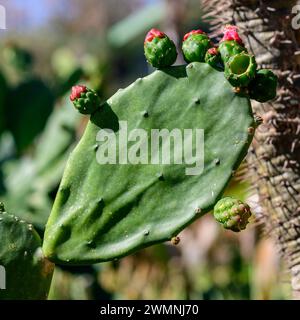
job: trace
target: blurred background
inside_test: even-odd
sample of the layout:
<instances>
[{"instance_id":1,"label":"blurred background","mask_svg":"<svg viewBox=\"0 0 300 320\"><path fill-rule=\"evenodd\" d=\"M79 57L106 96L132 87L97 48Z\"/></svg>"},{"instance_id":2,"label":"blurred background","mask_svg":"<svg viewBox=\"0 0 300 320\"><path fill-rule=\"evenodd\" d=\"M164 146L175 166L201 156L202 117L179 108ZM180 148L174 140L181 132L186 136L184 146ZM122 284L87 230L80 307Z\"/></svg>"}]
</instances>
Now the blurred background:
<instances>
[{"instance_id":1,"label":"blurred background","mask_svg":"<svg viewBox=\"0 0 300 320\"><path fill-rule=\"evenodd\" d=\"M179 45L184 34L192 29L208 30L209 26L204 23L200 0L56 0L1 0L0 4L6 9L6 30L0 30L1 41L0 60L0 200L6 204L6 210L35 225L41 235L48 216L69 154L81 136L88 119L74 111L68 99L70 88L77 83L84 83L96 90L104 98L108 98L120 87L126 86L134 80L151 72L143 54L143 42L146 32L153 27L161 28ZM279 260L275 246L269 238L262 234L261 227L255 218L245 232L238 234L223 230L208 214L180 234L180 244L175 246L170 243L154 246L118 261L85 267L56 267L49 299L287 299L291 297L288 276ZM255 198L248 191L249 183L242 179L242 169L225 193L248 201L257 217L261 214ZM184 62L179 55L177 64Z\"/></svg>"}]
</instances>

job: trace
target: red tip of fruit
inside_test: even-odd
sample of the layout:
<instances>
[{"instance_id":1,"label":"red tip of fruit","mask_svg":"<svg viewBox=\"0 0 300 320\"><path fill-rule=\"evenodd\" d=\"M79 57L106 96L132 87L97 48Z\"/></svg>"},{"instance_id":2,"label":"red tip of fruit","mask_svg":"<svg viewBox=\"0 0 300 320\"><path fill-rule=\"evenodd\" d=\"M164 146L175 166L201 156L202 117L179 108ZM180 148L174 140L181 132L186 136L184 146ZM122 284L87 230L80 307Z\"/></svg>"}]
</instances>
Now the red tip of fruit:
<instances>
[{"instance_id":1,"label":"red tip of fruit","mask_svg":"<svg viewBox=\"0 0 300 320\"><path fill-rule=\"evenodd\" d=\"M184 35L183 40L184 42L187 38L188 39L189 36L195 34L204 34L206 33L199 29L197 30L193 30L188 33Z\"/></svg>"},{"instance_id":2,"label":"red tip of fruit","mask_svg":"<svg viewBox=\"0 0 300 320\"><path fill-rule=\"evenodd\" d=\"M208 53L212 55L217 55L218 53L218 51L216 47L215 47L208 49Z\"/></svg>"},{"instance_id":3,"label":"red tip of fruit","mask_svg":"<svg viewBox=\"0 0 300 320\"><path fill-rule=\"evenodd\" d=\"M157 29L153 28L147 33L147 34L144 42L146 43L147 42L151 42L155 37L162 38L166 36L165 33L164 33Z\"/></svg>"},{"instance_id":4,"label":"red tip of fruit","mask_svg":"<svg viewBox=\"0 0 300 320\"><path fill-rule=\"evenodd\" d=\"M77 85L72 87L72 91L70 96L70 100L73 101L76 99L81 97L81 94L87 91L87 87L83 85Z\"/></svg>"},{"instance_id":5,"label":"red tip of fruit","mask_svg":"<svg viewBox=\"0 0 300 320\"><path fill-rule=\"evenodd\" d=\"M239 35L237 31L239 29L235 26L230 25L226 25L223 30L222 29L224 35L221 41L221 42L226 41L230 41L234 40L235 41L241 45L243 45L243 42Z\"/></svg>"}]
</instances>

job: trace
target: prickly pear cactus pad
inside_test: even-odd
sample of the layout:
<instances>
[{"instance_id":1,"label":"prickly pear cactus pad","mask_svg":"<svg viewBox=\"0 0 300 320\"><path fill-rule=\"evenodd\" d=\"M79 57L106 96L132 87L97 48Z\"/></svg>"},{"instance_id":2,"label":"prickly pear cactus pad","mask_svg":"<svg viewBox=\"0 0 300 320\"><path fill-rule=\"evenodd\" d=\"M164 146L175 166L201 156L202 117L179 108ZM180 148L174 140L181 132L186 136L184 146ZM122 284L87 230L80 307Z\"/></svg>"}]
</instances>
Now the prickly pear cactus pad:
<instances>
[{"instance_id":1,"label":"prickly pear cactus pad","mask_svg":"<svg viewBox=\"0 0 300 320\"><path fill-rule=\"evenodd\" d=\"M249 99L236 95L222 73L215 70L207 64L195 62L185 66L169 67L155 72L144 78L138 80L125 89L119 91L91 115L90 121L80 142L69 158L46 229L43 247L44 253L49 259L57 263L82 264L96 263L122 257L144 247L171 239L175 236L186 226L213 208L235 171L246 154L254 132L254 121ZM149 161L150 156L129 162L130 157L140 155L141 149L150 151L153 129L177 130L183 134L193 131L193 146L192 151L198 164L193 161L180 163L181 153L178 140L174 158L174 145L171 138L170 148L172 161L166 164L161 161ZM118 158L115 164L105 163L107 158L107 147L116 144L117 155L121 149L122 157ZM116 139L101 141L104 134ZM129 135L127 149L125 143L126 129ZM144 134L138 137L136 129L142 129Z\"/></svg>"},{"instance_id":2,"label":"prickly pear cactus pad","mask_svg":"<svg viewBox=\"0 0 300 320\"><path fill-rule=\"evenodd\" d=\"M1 240L0 249L0 264L2 267L1 282L2 290L0 290L0 299L21 300L39 300L46 299L49 291L54 265L43 256L41 248L41 239L32 226L14 216L0 211L0 236Z\"/></svg>"}]
</instances>

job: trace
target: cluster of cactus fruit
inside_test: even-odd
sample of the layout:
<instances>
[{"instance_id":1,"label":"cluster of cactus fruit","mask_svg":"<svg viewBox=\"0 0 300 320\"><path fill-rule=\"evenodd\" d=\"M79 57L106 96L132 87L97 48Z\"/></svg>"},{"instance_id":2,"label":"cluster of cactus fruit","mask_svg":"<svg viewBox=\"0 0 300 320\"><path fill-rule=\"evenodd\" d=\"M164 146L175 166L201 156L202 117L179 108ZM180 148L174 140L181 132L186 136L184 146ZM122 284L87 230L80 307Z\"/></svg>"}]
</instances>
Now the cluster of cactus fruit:
<instances>
[{"instance_id":1,"label":"cluster of cactus fruit","mask_svg":"<svg viewBox=\"0 0 300 320\"><path fill-rule=\"evenodd\" d=\"M237 27L230 25L226 25L223 30L224 35L217 47L214 43L213 43L207 34L201 30L193 30L185 35L183 39L182 49L185 61L188 63L195 62L206 62L217 70L223 71L226 78L235 89L237 93L243 94L260 102L266 102L276 97L277 79L276 75L270 70L266 69L257 70L257 65L254 56L247 51L242 40L237 31ZM175 61L177 56L176 48L174 42L168 38L166 34L156 29L151 29L147 35L144 43L145 55L148 61L153 67L162 68L172 65Z\"/></svg>"}]
</instances>

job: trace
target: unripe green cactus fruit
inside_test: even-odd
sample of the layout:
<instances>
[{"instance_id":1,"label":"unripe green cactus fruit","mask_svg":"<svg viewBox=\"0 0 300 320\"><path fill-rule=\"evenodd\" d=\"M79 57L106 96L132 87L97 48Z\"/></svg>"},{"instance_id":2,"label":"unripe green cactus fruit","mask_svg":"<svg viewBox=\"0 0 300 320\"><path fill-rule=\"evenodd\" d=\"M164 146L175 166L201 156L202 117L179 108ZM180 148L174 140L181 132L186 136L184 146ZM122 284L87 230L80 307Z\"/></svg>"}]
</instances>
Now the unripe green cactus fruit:
<instances>
[{"instance_id":1,"label":"unripe green cactus fruit","mask_svg":"<svg viewBox=\"0 0 300 320\"><path fill-rule=\"evenodd\" d=\"M94 90L90 89L85 86L82 85L72 86L72 92L70 96L70 100L73 102L74 106L80 113L85 114L91 114L93 113L99 108L100 104L100 99L98 95Z\"/></svg>"},{"instance_id":2,"label":"unripe green cactus fruit","mask_svg":"<svg viewBox=\"0 0 300 320\"><path fill-rule=\"evenodd\" d=\"M235 26L230 25L226 25L223 29L222 31L224 35L220 42L219 47L219 51L223 61L225 65L231 57L235 55L243 52L247 52L246 48L245 48L242 40L237 32L238 28Z\"/></svg>"},{"instance_id":3,"label":"unripe green cactus fruit","mask_svg":"<svg viewBox=\"0 0 300 320\"><path fill-rule=\"evenodd\" d=\"M214 216L217 221L222 224L225 229L229 229L235 232L239 232L242 230L244 230L249 222L249 218L251 217L251 211L249 206L241 201L237 199L230 197L225 197L217 202L214 208Z\"/></svg>"},{"instance_id":4,"label":"unripe green cactus fruit","mask_svg":"<svg viewBox=\"0 0 300 320\"><path fill-rule=\"evenodd\" d=\"M218 48L214 47L209 49L208 49L205 56L205 62L207 63L217 70L221 71L224 70L224 66L219 53Z\"/></svg>"},{"instance_id":5,"label":"unripe green cactus fruit","mask_svg":"<svg viewBox=\"0 0 300 320\"><path fill-rule=\"evenodd\" d=\"M203 62L205 61L205 57L207 50L213 46L210 39L209 38L203 31L199 30L193 30L185 35L182 47L183 52L185 61L189 63L190 62Z\"/></svg>"},{"instance_id":6,"label":"unripe green cactus fruit","mask_svg":"<svg viewBox=\"0 0 300 320\"><path fill-rule=\"evenodd\" d=\"M255 76L256 74L257 65L254 56L243 52L235 55L231 57L225 65L225 70L224 74L226 78L232 86L237 87L246 87Z\"/></svg>"},{"instance_id":7,"label":"unripe green cactus fruit","mask_svg":"<svg viewBox=\"0 0 300 320\"><path fill-rule=\"evenodd\" d=\"M224 64L226 64L230 58L240 53L247 53L247 49L243 46L239 44L234 41L223 41L219 43L218 50L220 52L221 58Z\"/></svg>"},{"instance_id":8,"label":"unripe green cactus fruit","mask_svg":"<svg viewBox=\"0 0 300 320\"><path fill-rule=\"evenodd\" d=\"M257 66L254 56L249 54L243 44L242 40L239 35L235 26L228 25L223 28L224 35L219 45L219 51L223 62L225 67L224 75L232 86L237 87L246 87L253 78L255 77Z\"/></svg>"},{"instance_id":9,"label":"unripe green cactus fruit","mask_svg":"<svg viewBox=\"0 0 300 320\"><path fill-rule=\"evenodd\" d=\"M276 96L276 92L278 80L277 76L270 70L266 69L262 69L258 71L257 72L255 78L251 82L249 85L249 94L251 99L254 99L262 103L266 102L275 98Z\"/></svg>"},{"instance_id":10,"label":"unripe green cactus fruit","mask_svg":"<svg viewBox=\"0 0 300 320\"><path fill-rule=\"evenodd\" d=\"M0 237L1 241L0 250L0 265L4 267L5 273L5 290L0 290L0 299L9 300L39 300L46 299L48 294L52 277L54 266L51 262L44 258L41 248L41 240L39 236L32 226L14 216L4 212L0 212ZM3 278L3 274L1 274L1 281Z\"/></svg>"},{"instance_id":11,"label":"unripe green cactus fruit","mask_svg":"<svg viewBox=\"0 0 300 320\"><path fill-rule=\"evenodd\" d=\"M177 52L176 47L173 41L169 39L169 37L164 33L156 29L151 29L146 36L144 43L144 50L145 56L147 60L153 67L158 68L162 68L170 66L176 61L177 56Z\"/></svg>"}]
</instances>

